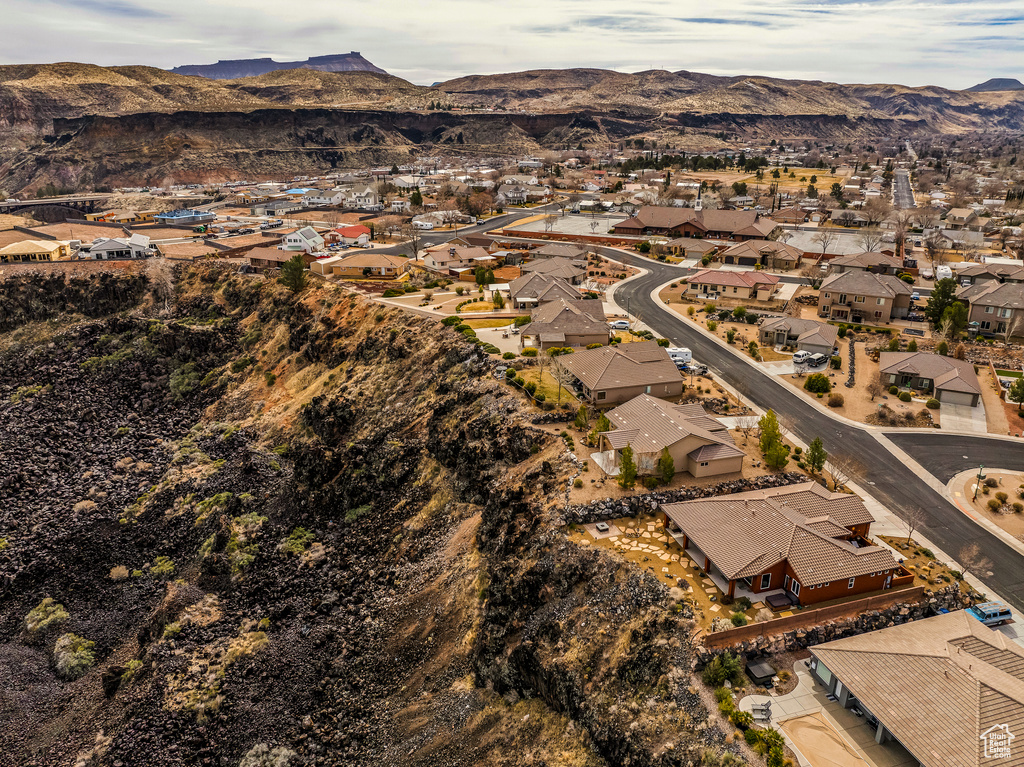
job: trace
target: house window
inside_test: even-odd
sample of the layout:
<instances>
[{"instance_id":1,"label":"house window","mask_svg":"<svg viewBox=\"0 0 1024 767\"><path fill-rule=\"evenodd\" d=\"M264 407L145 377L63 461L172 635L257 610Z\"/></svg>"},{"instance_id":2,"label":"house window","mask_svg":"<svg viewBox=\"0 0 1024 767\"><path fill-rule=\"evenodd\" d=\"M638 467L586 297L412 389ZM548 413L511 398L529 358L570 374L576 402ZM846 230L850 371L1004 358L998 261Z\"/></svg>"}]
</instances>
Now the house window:
<instances>
[{"instance_id":1,"label":"house window","mask_svg":"<svg viewBox=\"0 0 1024 767\"><path fill-rule=\"evenodd\" d=\"M848 582L848 589L852 589L854 587L855 583L855 577L851 577Z\"/></svg>"},{"instance_id":2,"label":"house window","mask_svg":"<svg viewBox=\"0 0 1024 767\"><path fill-rule=\"evenodd\" d=\"M980 328L983 330L989 330L991 326L991 325L990 321L985 320L987 321L982 321L980 324Z\"/></svg>"},{"instance_id":3,"label":"house window","mask_svg":"<svg viewBox=\"0 0 1024 767\"><path fill-rule=\"evenodd\" d=\"M830 293L827 292L823 294L823 297L826 299L830 299Z\"/></svg>"},{"instance_id":4,"label":"house window","mask_svg":"<svg viewBox=\"0 0 1024 767\"><path fill-rule=\"evenodd\" d=\"M604 391L598 391L596 395L596 399L598 400L602 400L606 399L606 392Z\"/></svg>"},{"instance_id":5,"label":"house window","mask_svg":"<svg viewBox=\"0 0 1024 767\"><path fill-rule=\"evenodd\" d=\"M882 312L880 311L875 311L874 314L875 319L883 317L882 316Z\"/></svg>"},{"instance_id":6,"label":"house window","mask_svg":"<svg viewBox=\"0 0 1024 767\"><path fill-rule=\"evenodd\" d=\"M709 466L709 462L705 461L704 462L700 462L700 467L705 467Z\"/></svg>"},{"instance_id":7,"label":"house window","mask_svg":"<svg viewBox=\"0 0 1024 767\"><path fill-rule=\"evenodd\" d=\"M984 311L986 312L984 313L993 313L994 309L994 307L990 306L986 306Z\"/></svg>"},{"instance_id":8,"label":"house window","mask_svg":"<svg viewBox=\"0 0 1024 767\"><path fill-rule=\"evenodd\" d=\"M760 586L761 590L769 589L771 581L771 573L763 573L761 576L761 584Z\"/></svg>"},{"instance_id":9,"label":"house window","mask_svg":"<svg viewBox=\"0 0 1024 767\"><path fill-rule=\"evenodd\" d=\"M1011 309L1007 308L1001 308L998 313L998 316L1003 319L1011 317Z\"/></svg>"},{"instance_id":10,"label":"house window","mask_svg":"<svg viewBox=\"0 0 1024 767\"><path fill-rule=\"evenodd\" d=\"M876 300L876 305L881 306L885 304L885 299L883 298L879 298L877 299Z\"/></svg>"},{"instance_id":11,"label":"house window","mask_svg":"<svg viewBox=\"0 0 1024 767\"><path fill-rule=\"evenodd\" d=\"M801 584L797 581L793 579L791 586L791 591L795 596L799 596L801 587Z\"/></svg>"},{"instance_id":12,"label":"house window","mask_svg":"<svg viewBox=\"0 0 1024 767\"><path fill-rule=\"evenodd\" d=\"M647 394L651 394L652 389L653 388L649 385L645 387L645 393Z\"/></svg>"},{"instance_id":13,"label":"house window","mask_svg":"<svg viewBox=\"0 0 1024 767\"><path fill-rule=\"evenodd\" d=\"M865 300L864 296L855 296L854 301L856 303L863 303L866 301Z\"/></svg>"}]
</instances>

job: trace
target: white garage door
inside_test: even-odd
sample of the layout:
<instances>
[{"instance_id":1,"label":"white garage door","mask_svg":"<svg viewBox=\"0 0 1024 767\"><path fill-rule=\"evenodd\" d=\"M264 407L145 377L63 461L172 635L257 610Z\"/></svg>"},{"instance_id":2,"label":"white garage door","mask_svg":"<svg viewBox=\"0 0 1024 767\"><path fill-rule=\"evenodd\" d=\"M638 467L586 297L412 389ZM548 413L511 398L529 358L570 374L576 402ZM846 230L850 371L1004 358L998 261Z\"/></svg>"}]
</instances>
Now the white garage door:
<instances>
[{"instance_id":1,"label":"white garage door","mask_svg":"<svg viewBox=\"0 0 1024 767\"><path fill-rule=\"evenodd\" d=\"M947 391L938 392L938 399L944 403L973 406L975 395L964 392Z\"/></svg>"}]
</instances>

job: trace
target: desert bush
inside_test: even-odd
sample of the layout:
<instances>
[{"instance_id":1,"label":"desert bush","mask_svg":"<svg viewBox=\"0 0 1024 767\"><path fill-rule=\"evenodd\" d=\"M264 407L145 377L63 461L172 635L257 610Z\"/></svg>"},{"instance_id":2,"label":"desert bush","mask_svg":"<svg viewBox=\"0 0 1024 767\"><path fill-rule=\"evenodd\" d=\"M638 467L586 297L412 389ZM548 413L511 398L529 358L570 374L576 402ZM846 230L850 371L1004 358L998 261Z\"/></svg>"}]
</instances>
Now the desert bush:
<instances>
[{"instance_id":1,"label":"desert bush","mask_svg":"<svg viewBox=\"0 0 1024 767\"><path fill-rule=\"evenodd\" d=\"M829 396L828 401L828 406L836 408L844 406L845 400L844 396L840 393L836 392L832 392Z\"/></svg>"},{"instance_id":2,"label":"desert bush","mask_svg":"<svg viewBox=\"0 0 1024 767\"><path fill-rule=\"evenodd\" d=\"M66 633L57 640L54 650L54 661L58 674L66 679L72 680L80 677L85 674L95 661L95 657L92 650L94 643L72 633Z\"/></svg>"},{"instance_id":3,"label":"desert bush","mask_svg":"<svg viewBox=\"0 0 1024 767\"><path fill-rule=\"evenodd\" d=\"M173 573L175 569L175 565L171 559L165 556L157 556L153 564L150 569L150 574L155 577L165 579L170 577Z\"/></svg>"},{"instance_id":4,"label":"desert bush","mask_svg":"<svg viewBox=\"0 0 1024 767\"><path fill-rule=\"evenodd\" d=\"M832 356L830 360L830 365L832 369L839 370L841 367L841 361L842 363L841 357L837 356Z\"/></svg>"},{"instance_id":5,"label":"desert bush","mask_svg":"<svg viewBox=\"0 0 1024 767\"><path fill-rule=\"evenodd\" d=\"M285 554L294 555L299 555L306 551L315 539L315 535L303 527L300 526L293 529L287 538L279 544L278 550Z\"/></svg>"},{"instance_id":6,"label":"desert bush","mask_svg":"<svg viewBox=\"0 0 1024 767\"><path fill-rule=\"evenodd\" d=\"M63 605L55 602L52 598L46 597L26 615L25 626L27 631L32 634L63 622L70 616L65 609Z\"/></svg>"},{"instance_id":7,"label":"desert bush","mask_svg":"<svg viewBox=\"0 0 1024 767\"><path fill-rule=\"evenodd\" d=\"M514 359L517 356L516 353L510 351L508 352L503 353L502 358L506 360Z\"/></svg>"},{"instance_id":8,"label":"desert bush","mask_svg":"<svg viewBox=\"0 0 1024 767\"><path fill-rule=\"evenodd\" d=\"M708 330L712 332L716 331L718 325L717 321L709 320L707 324Z\"/></svg>"},{"instance_id":9,"label":"desert bush","mask_svg":"<svg viewBox=\"0 0 1024 767\"><path fill-rule=\"evenodd\" d=\"M532 396L536 393L537 385L534 381L530 381L525 384L525 391Z\"/></svg>"},{"instance_id":10,"label":"desert bush","mask_svg":"<svg viewBox=\"0 0 1024 767\"><path fill-rule=\"evenodd\" d=\"M733 725L744 731L750 729L753 725L753 716L751 713L738 710L734 710L730 715L730 720Z\"/></svg>"},{"instance_id":11,"label":"desert bush","mask_svg":"<svg viewBox=\"0 0 1024 767\"><path fill-rule=\"evenodd\" d=\"M926 403L926 407L930 409L937 409L940 407L940 403L937 399L933 398L929 398Z\"/></svg>"},{"instance_id":12,"label":"desert bush","mask_svg":"<svg viewBox=\"0 0 1024 767\"><path fill-rule=\"evenodd\" d=\"M899 390L897 386L893 385L889 387L888 392L891 395L895 396L899 394Z\"/></svg>"},{"instance_id":13,"label":"desert bush","mask_svg":"<svg viewBox=\"0 0 1024 767\"><path fill-rule=\"evenodd\" d=\"M998 486L998 482L994 477L989 477L984 480L984 485L990 488L994 488Z\"/></svg>"},{"instance_id":14,"label":"desert bush","mask_svg":"<svg viewBox=\"0 0 1024 767\"><path fill-rule=\"evenodd\" d=\"M1000 491L1000 492L995 493L995 498L999 500L1000 503L1005 503L1008 499L1008 494L1004 492Z\"/></svg>"},{"instance_id":15,"label":"desert bush","mask_svg":"<svg viewBox=\"0 0 1024 767\"><path fill-rule=\"evenodd\" d=\"M911 401L913 396L908 392L905 391L898 394L900 401L906 403Z\"/></svg>"},{"instance_id":16,"label":"desert bush","mask_svg":"<svg viewBox=\"0 0 1024 767\"><path fill-rule=\"evenodd\" d=\"M532 358L537 357L538 353L538 350L534 348L527 348L522 351L522 356Z\"/></svg>"},{"instance_id":17,"label":"desert bush","mask_svg":"<svg viewBox=\"0 0 1024 767\"><path fill-rule=\"evenodd\" d=\"M737 627L747 625L748 621L746 616L742 612L737 612L732 614L730 620L733 625Z\"/></svg>"},{"instance_id":18,"label":"desert bush","mask_svg":"<svg viewBox=\"0 0 1024 767\"><path fill-rule=\"evenodd\" d=\"M1003 504L996 499L992 499L987 502L988 508L994 512L998 512L1001 508Z\"/></svg>"},{"instance_id":19,"label":"desert bush","mask_svg":"<svg viewBox=\"0 0 1024 767\"><path fill-rule=\"evenodd\" d=\"M1024 504L1017 502L1012 503L1012 508L1015 513L1019 513L1024 512Z\"/></svg>"},{"instance_id":20,"label":"desert bush","mask_svg":"<svg viewBox=\"0 0 1024 767\"><path fill-rule=\"evenodd\" d=\"M577 477L574 481L573 486L577 489L581 489L584 485L583 481L582 479Z\"/></svg>"}]
</instances>

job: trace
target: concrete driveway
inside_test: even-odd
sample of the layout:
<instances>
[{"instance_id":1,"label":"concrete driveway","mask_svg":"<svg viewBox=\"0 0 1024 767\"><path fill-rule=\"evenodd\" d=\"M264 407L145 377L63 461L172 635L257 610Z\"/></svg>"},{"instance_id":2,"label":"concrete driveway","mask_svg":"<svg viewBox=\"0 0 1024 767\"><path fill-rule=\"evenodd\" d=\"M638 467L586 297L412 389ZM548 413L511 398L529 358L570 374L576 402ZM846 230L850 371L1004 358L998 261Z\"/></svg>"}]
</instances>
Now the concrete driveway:
<instances>
[{"instance_id":1,"label":"concrete driveway","mask_svg":"<svg viewBox=\"0 0 1024 767\"><path fill-rule=\"evenodd\" d=\"M940 423L943 431L970 432L987 434L987 426L984 405L979 399L979 404L974 407L944 403L940 406Z\"/></svg>"}]
</instances>

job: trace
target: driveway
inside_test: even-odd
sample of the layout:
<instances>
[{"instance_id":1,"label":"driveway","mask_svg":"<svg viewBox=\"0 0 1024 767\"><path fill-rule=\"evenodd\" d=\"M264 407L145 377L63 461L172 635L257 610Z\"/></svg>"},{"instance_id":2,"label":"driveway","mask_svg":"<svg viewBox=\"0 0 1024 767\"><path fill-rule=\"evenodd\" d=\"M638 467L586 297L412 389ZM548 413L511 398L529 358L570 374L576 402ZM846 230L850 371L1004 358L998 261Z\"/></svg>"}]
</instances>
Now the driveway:
<instances>
[{"instance_id":1,"label":"driveway","mask_svg":"<svg viewBox=\"0 0 1024 767\"><path fill-rule=\"evenodd\" d=\"M980 400L978 405L974 407L945 403L940 406L940 423L943 431L968 432L987 434L987 426L984 405Z\"/></svg>"}]
</instances>

